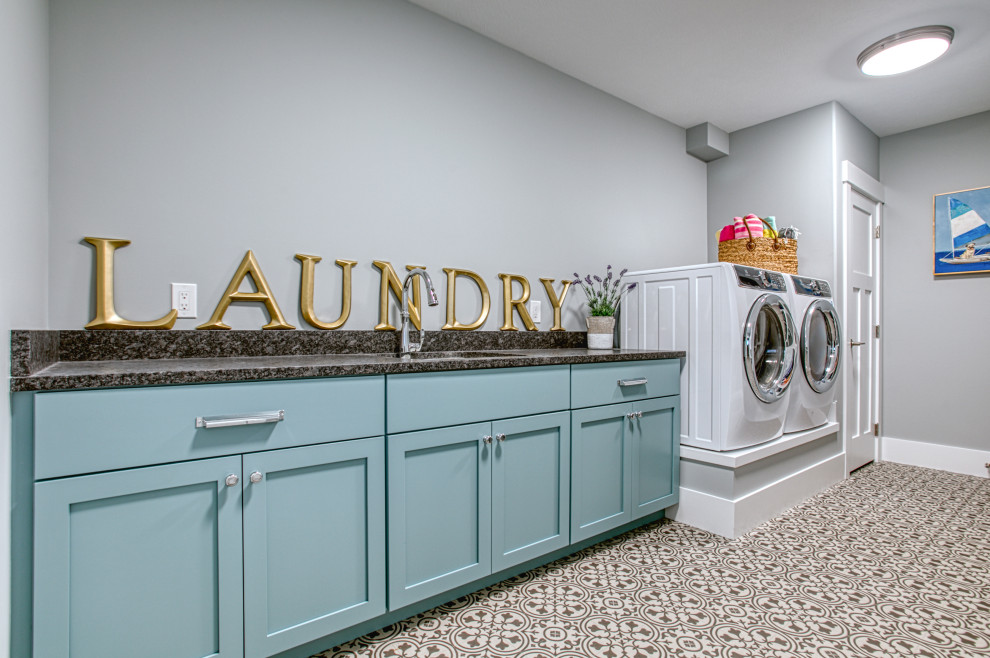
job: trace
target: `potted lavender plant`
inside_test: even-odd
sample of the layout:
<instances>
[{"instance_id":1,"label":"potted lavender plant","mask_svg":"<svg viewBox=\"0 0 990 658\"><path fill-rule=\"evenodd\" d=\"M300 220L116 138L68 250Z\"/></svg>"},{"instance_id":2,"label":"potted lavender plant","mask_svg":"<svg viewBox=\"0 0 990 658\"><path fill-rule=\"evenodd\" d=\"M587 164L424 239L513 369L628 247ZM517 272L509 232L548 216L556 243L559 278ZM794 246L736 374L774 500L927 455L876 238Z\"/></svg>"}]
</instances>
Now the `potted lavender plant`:
<instances>
[{"instance_id":1,"label":"potted lavender plant","mask_svg":"<svg viewBox=\"0 0 990 658\"><path fill-rule=\"evenodd\" d=\"M628 270L624 269L614 278L612 266L608 264L605 277L594 275L587 275L582 279L580 275L575 273L574 285L580 285L586 295L590 316L586 318L588 329L588 349L611 349L613 345L613 338L616 312L624 295L635 287L636 283L624 285L620 282Z\"/></svg>"}]
</instances>

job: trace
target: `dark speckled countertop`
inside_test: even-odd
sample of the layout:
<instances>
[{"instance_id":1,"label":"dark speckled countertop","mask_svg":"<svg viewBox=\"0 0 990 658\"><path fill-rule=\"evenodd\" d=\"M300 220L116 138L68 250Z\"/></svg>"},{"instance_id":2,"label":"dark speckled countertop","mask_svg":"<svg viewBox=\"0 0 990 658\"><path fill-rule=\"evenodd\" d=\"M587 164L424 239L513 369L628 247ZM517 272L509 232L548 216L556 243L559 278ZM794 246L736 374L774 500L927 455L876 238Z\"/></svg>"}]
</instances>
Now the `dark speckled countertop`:
<instances>
[{"instance_id":1,"label":"dark speckled countertop","mask_svg":"<svg viewBox=\"0 0 990 658\"><path fill-rule=\"evenodd\" d=\"M11 391L34 391L202 383L404 373L676 358L685 356L683 351L587 350L585 332L425 332L422 351L407 362L396 357L398 342L397 332L351 331L101 331L55 330L11 332Z\"/></svg>"}]
</instances>

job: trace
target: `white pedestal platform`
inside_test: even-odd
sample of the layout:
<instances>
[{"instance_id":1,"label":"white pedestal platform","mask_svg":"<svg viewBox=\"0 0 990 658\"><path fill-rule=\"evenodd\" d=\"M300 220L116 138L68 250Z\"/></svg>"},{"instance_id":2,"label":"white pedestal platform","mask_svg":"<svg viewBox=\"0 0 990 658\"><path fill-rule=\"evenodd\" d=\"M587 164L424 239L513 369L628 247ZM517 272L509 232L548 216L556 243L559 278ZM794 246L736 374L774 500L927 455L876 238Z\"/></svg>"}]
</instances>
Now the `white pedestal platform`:
<instances>
[{"instance_id":1,"label":"white pedestal platform","mask_svg":"<svg viewBox=\"0 0 990 658\"><path fill-rule=\"evenodd\" d=\"M670 518L728 538L735 538L845 478L844 457L838 422L832 422L823 426L802 432L791 433L769 442L735 451L717 452L681 445L680 503L667 511Z\"/></svg>"}]
</instances>

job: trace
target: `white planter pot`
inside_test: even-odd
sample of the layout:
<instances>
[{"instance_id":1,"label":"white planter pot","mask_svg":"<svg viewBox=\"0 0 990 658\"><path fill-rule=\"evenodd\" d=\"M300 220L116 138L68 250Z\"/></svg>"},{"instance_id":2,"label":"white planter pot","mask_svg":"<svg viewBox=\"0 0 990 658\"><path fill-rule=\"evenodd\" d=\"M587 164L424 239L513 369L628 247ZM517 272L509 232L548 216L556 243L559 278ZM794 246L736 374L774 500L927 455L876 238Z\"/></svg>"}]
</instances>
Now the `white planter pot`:
<instances>
[{"instance_id":1,"label":"white planter pot","mask_svg":"<svg viewBox=\"0 0 990 658\"><path fill-rule=\"evenodd\" d=\"M608 316L593 316L586 319L588 330L587 337L589 349L596 349L611 350L613 347L613 341L615 318Z\"/></svg>"}]
</instances>

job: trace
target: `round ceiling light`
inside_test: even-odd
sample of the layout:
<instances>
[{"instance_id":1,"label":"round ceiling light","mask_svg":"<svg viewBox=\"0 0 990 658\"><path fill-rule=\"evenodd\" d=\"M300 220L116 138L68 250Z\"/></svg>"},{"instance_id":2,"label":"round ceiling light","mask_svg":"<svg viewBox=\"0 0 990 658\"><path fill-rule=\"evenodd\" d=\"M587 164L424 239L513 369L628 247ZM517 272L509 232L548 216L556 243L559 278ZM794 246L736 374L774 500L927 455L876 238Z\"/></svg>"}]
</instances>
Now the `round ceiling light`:
<instances>
[{"instance_id":1,"label":"round ceiling light","mask_svg":"<svg viewBox=\"0 0 990 658\"><path fill-rule=\"evenodd\" d=\"M862 52L857 59L857 64L863 73L870 76L884 76L898 74L918 68L940 57L948 48L954 36L954 30L946 26L926 26L912 29L889 36L871 45Z\"/></svg>"}]
</instances>

